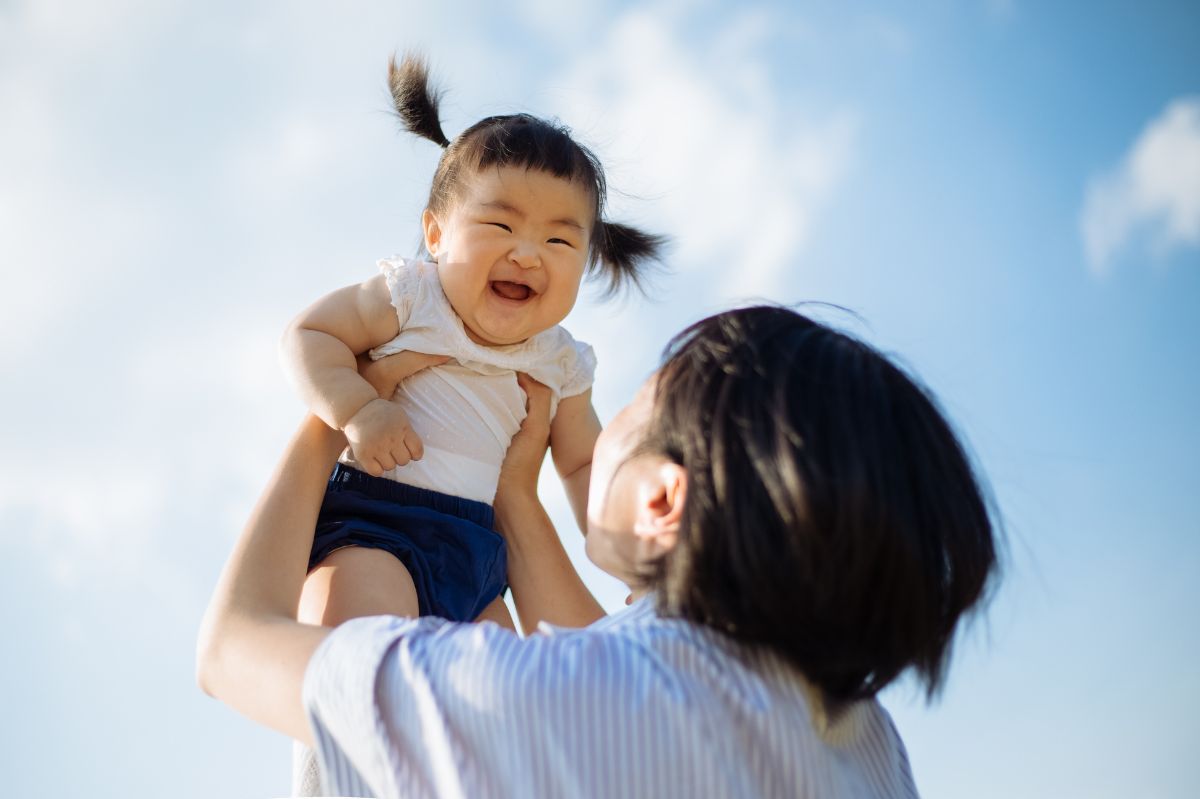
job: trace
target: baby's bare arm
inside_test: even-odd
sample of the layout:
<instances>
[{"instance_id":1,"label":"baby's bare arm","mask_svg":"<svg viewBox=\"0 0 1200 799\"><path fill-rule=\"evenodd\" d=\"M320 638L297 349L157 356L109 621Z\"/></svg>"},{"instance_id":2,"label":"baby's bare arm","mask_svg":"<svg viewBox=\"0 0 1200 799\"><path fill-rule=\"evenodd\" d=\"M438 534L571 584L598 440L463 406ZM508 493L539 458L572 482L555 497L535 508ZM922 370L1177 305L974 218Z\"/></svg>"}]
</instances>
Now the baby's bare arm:
<instances>
[{"instance_id":1,"label":"baby's bare arm","mask_svg":"<svg viewBox=\"0 0 1200 799\"><path fill-rule=\"evenodd\" d=\"M377 388L359 374L356 356L395 337L399 331L399 321L390 301L390 293L382 275L358 285L343 288L328 295L300 314L285 333L281 349L285 367L310 409L329 426L344 431L356 461L365 471L376 476L422 456L422 444L399 404L380 398Z\"/></svg>"},{"instance_id":2,"label":"baby's bare arm","mask_svg":"<svg viewBox=\"0 0 1200 799\"><path fill-rule=\"evenodd\" d=\"M590 401L591 389L584 393L563 399L560 403L551 425L550 444L553 459L580 529L586 533L586 514L593 448L601 429L597 415Z\"/></svg>"},{"instance_id":3,"label":"baby's bare arm","mask_svg":"<svg viewBox=\"0 0 1200 799\"><path fill-rule=\"evenodd\" d=\"M309 408L329 426L340 430L368 403L378 398L378 393L358 372L355 356L394 338L399 333L399 324L384 277L380 274L361 284L345 287L323 297L296 317L286 330L280 347L285 369Z\"/></svg>"}]
</instances>

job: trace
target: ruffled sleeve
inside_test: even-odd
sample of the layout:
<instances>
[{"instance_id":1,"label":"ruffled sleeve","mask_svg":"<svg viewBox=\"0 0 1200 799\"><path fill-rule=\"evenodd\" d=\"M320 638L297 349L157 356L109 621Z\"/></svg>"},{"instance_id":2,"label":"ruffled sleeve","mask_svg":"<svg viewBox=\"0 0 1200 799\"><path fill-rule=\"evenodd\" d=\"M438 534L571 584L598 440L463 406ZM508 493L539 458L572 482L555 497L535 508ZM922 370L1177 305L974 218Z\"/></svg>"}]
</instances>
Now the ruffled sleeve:
<instances>
[{"instance_id":1,"label":"ruffled sleeve","mask_svg":"<svg viewBox=\"0 0 1200 799\"><path fill-rule=\"evenodd\" d=\"M379 270L383 274L390 293L391 302L396 311L400 329L404 328L408 322L422 287L419 262L399 257L393 257L379 260L378 265Z\"/></svg>"},{"instance_id":2,"label":"ruffled sleeve","mask_svg":"<svg viewBox=\"0 0 1200 799\"><path fill-rule=\"evenodd\" d=\"M415 321L414 315L419 316L420 310L427 301L426 280L422 273L422 262L396 257L381 259L378 263L379 270L384 275L391 302L396 312L400 333L392 340L370 350L369 354L372 359L377 359L403 351L406 347L402 343L405 329Z\"/></svg>"},{"instance_id":3,"label":"ruffled sleeve","mask_svg":"<svg viewBox=\"0 0 1200 799\"><path fill-rule=\"evenodd\" d=\"M590 387L593 382L596 360L593 350L589 345L577 341L563 328L555 327L536 336L528 341L523 363L514 364L514 368L525 372L551 389L555 406L560 399L582 393Z\"/></svg>"},{"instance_id":4,"label":"ruffled sleeve","mask_svg":"<svg viewBox=\"0 0 1200 799\"><path fill-rule=\"evenodd\" d=\"M560 393L563 398L578 395L589 389L593 385L596 366L596 356L591 346L583 342L571 341L572 347L575 356L570 365Z\"/></svg>"}]
</instances>

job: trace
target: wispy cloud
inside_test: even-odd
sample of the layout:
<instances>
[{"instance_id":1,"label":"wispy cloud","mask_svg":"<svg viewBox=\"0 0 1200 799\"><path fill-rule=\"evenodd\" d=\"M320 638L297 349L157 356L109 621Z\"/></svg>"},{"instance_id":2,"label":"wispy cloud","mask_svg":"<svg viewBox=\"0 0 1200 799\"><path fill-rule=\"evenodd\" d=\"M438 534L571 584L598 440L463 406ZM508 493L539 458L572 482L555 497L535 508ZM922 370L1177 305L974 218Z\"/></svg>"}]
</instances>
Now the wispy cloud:
<instances>
[{"instance_id":1,"label":"wispy cloud","mask_svg":"<svg viewBox=\"0 0 1200 799\"><path fill-rule=\"evenodd\" d=\"M1088 264L1096 275L1106 275L1118 253L1132 245L1143 244L1152 257L1161 258L1180 248L1200 246L1200 96L1176 99L1159 116L1148 123L1122 161L1110 171L1092 179L1088 185L1080 220L1080 229Z\"/></svg>"},{"instance_id":2,"label":"wispy cloud","mask_svg":"<svg viewBox=\"0 0 1200 799\"><path fill-rule=\"evenodd\" d=\"M94 115L104 107L95 100L121 70L130 53L169 22L176 3L154 3L149 0L120 0L116 3L90 5L56 0L18 3L0 9L0 52L24 68L0 70L0 108L5 109L5 122L0 128L0 274L3 280L0 307L0 364L11 369L12 361L29 355L28 345L63 327L98 290L128 272L164 224L161 204L100 166L102 130L109 122Z\"/></svg>"},{"instance_id":3,"label":"wispy cloud","mask_svg":"<svg viewBox=\"0 0 1200 799\"><path fill-rule=\"evenodd\" d=\"M857 129L855 113L844 109L813 111L783 103L764 54L776 21L768 13L749 10L732 19L701 46L683 41L677 9L667 5L628 12L616 20L594 47L577 59L564 82L575 90L567 100L569 118L582 121L585 134L611 146L602 147L616 186L651 202L637 206L638 216L649 215L678 239L673 261L694 274L699 270L722 270L719 279L709 282L711 298L776 293L810 235L814 215L835 188L851 160Z\"/></svg>"},{"instance_id":4,"label":"wispy cloud","mask_svg":"<svg viewBox=\"0 0 1200 799\"><path fill-rule=\"evenodd\" d=\"M139 580L178 566L178 536L198 528L222 545L237 535L250 495L270 470L274 452L301 411L279 377L275 354L277 334L241 308L203 328L182 329L134 343L126 353L110 358L115 391L94 385L87 393L89 403L103 411L103 428L82 424L47 441L27 432L17 443L27 456L0 465L0 542L20 535L46 558L39 565L65 588L92 589L110 579ZM182 579L179 591L192 590ZM171 593L170 583L158 587Z\"/></svg>"}]
</instances>

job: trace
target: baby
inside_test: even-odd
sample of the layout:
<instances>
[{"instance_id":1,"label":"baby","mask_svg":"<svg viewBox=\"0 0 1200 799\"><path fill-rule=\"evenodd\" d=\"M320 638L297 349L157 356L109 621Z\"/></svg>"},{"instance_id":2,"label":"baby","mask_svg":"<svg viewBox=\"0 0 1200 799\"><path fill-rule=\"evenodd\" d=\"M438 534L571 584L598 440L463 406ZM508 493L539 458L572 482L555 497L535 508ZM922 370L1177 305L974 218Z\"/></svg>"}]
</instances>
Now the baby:
<instances>
[{"instance_id":1,"label":"baby","mask_svg":"<svg viewBox=\"0 0 1200 799\"><path fill-rule=\"evenodd\" d=\"M612 289L638 280L647 261L656 259L665 240L604 219L605 177L596 156L574 141L565 127L525 114L487 117L449 141L444 134L424 63L410 56L389 66L389 81L397 112L406 129L444 147L422 218L424 246L432 261L385 258L376 277L329 294L301 314L285 334L284 359L311 411L347 436L349 447L331 478L319 519L300 615L301 620L331 625L362 615L436 615L458 621L488 619L513 627L502 597L506 584L505 542L492 528L492 504L504 455L525 414L525 398L515 376L522 371L550 388L555 406L549 447L577 519L583 524L592 450L601 426L589 400L596 361L590 347L575 340L559 325L574 305L585 273L604 273ZM427 353L447 359L400 382L385 357L403 351ZM371 358L360 375L355 358L364 352Z\"/></svg>"}]
</instances>

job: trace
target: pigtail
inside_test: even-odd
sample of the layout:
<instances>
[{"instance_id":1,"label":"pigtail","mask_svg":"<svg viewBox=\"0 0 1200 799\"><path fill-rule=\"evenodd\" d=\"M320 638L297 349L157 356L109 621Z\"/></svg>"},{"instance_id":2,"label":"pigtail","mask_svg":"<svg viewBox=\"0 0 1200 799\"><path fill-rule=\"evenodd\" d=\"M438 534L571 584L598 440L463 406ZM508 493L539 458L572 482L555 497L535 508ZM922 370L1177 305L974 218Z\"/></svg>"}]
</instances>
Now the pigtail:
<instances>
[{"instance_id":1,"label":"pigtail","mask_svg":"<svg viewBox=\"0 0 1200 799\"><path fill-rule=\"evenodd\" d=\"M439 94L430 88L427 63L419 56L408 52L398 66L394 55L389 61L388 82L396 113L407 131L435 142L445 149L450 143L441 127L438 109Z\"/></svg>"},{"instance_id":2,"label":"pigtail","mask_svg":"<svg viewBox=\"0 0 1200 799\"><path fill-rule=\"evenodd\" d=\"M593 264L604 272L608 280L607 293L612 295L630 284L642 290L649 268L653 262L661 263L665 249L670 241L666 236L651 234L623 224L600 221L597 239L596 259L599 264Z\"/></svg>"}]
</instances>

